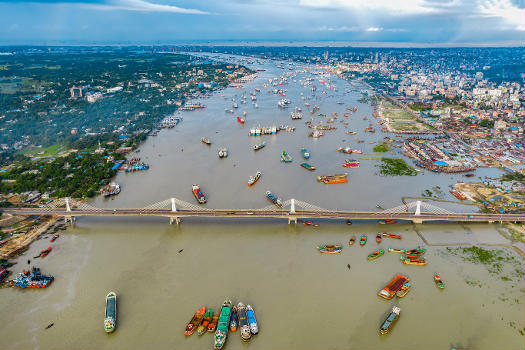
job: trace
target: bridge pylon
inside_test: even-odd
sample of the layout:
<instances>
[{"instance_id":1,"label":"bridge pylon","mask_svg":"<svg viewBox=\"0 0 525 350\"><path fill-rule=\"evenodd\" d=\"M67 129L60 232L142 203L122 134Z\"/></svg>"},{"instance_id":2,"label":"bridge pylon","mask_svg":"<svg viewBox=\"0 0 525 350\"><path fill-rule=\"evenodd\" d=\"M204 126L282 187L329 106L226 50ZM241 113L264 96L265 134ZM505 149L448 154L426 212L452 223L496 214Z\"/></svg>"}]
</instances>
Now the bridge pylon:
<instances>
[{"instance_id":1,"label":"bridge pylon","mask_svg":"<svg viewBox=\"0 0 525 350\"><path fill-rule=\"evenodd\" d=\"M76 218L72 215L65 215L64 218L64 220L66 224L69 222L72 224L74 223L75 219ZM69 197L66 197L65 200L66 209L66 213L71 213L71 208L69 200Z\"/></svg>"},{"instance_id":2,"label":"bridge pylon","mask_svg":"<svg viewBox=\"0 0 525 350\"><path fill-rule=\"evenodd\" d=\"M174 213L178 212L177 211L175 198L171 198L171 211ZM173 222L176 222L178 226L180 223L180 217L176 216L170 216L170 224L173 224Z\"/></svg>"},{"instance_id":3,"label":"bridge pylon","mask_svg":"<svg viewBox=\"0 0 525 350\"><path fill-rule=\"evenodd\" d=\"M288 224L291 224L291 222L294 222L294 224L297 224L297 218L296 216L292 217L292 215L296 214L295 205L295 199L292 198L290 201L290 210L288 220Z\"/></svg>"}]
</instances>

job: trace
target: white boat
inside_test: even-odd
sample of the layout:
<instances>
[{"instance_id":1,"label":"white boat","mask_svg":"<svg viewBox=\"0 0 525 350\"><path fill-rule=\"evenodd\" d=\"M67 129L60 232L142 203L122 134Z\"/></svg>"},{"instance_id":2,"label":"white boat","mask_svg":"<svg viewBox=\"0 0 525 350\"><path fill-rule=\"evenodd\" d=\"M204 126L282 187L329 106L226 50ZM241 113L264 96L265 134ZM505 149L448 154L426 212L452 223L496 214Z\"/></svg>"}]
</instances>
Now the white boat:
<instances>
[{"instance_id":1,"label":"white boat","mask_svg":"<svg viewBox=\"0 0 525 350\"><path fill-rule=\"evenodd\" d=\"M220 148L222 149L218 149L218 154L219 158L224 158L228 157L228 149L226 148Z\"/></svg>"}]
</instances>

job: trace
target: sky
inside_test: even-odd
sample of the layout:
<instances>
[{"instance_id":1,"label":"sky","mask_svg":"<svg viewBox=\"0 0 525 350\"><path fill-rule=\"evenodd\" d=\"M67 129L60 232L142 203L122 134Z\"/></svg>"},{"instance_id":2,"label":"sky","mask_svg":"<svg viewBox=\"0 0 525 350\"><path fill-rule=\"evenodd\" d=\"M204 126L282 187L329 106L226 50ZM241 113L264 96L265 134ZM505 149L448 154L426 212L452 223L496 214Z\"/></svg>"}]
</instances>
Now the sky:
<instances>
[{"instance_id":1,"label":"sky","mask_svg":"<svg viewBox=\"0 0 525 350\"><path fill-rule=\"evenodd\" d=\"M469 43L484 45L499 43L524 45L525 39L525 0L192 0L0 0L0 44L51 44L55 43L88 44L149 44L256 41L325 41L391 43L427 43L432 44L455 43Z\"/></svg>"}]
</instances>

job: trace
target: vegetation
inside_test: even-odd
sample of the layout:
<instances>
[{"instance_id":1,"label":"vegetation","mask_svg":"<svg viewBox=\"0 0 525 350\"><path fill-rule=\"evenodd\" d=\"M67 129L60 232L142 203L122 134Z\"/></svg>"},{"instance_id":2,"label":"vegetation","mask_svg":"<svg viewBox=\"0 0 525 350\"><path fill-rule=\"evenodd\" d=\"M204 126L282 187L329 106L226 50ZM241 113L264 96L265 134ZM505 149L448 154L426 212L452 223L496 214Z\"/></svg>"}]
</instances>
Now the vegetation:
<instances>
[{"instance_id":1,"label":"vegetation","mask_svg":"<svg viewBox=\"0 0 525 350\"><path fill-rule=\"evenodd\" d=\"M385 143L380 143L382 144L375 145L373 149L374 152L388 152L389 148L388 147Z\"/></svg>"},{"instance_id":2,"label":"vegetation","mask_svg":"<svg viewBox=\"0 0 525 350\"><path fill-rule=\"evenodd\" d=\"M381 163L377 165L380 169L380 174L386 176L416 176L417 174L414 168L410 167L403 159L395 158L386 158L381 158Z\"/></svg>"}]
</instances>

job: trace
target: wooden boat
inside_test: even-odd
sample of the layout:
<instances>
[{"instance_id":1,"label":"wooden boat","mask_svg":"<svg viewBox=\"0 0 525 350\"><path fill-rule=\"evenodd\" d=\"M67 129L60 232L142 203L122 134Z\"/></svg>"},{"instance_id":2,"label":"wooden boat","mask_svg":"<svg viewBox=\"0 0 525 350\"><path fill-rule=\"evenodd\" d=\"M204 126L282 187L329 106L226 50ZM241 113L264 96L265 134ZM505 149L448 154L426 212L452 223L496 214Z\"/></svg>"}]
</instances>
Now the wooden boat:
<instances>
[{"instance_id":1,"label":"wooden boat","mask_svg":"<svg viewBox=\"0 0 525 350\"><path fill-rule=\"evenodd\" d=\"M310 157L310 153L304 148L302 148L301 151L302 154L305 159L309 159Z\"/></svg>"},{"instance_id":2,"label":"wooden boat","mask_svg":"<svg viewBox=\"0 0 525 350\"><path fill-rule=\"evenodd\" d=\"M205 314L204 314L202 323L198 326L197 330L197 334L199 335L203 335L207 330L208 326L212 319L213 314L213 310L210 308L208 308Z\"/></svg>"},{"instance_id":3,"label":"wooden boat","mask_svg":"<svg viewBox=\"0 0 525 350\"><path fill-rule=\"evenodd\" d=\"M106 297L105 315L104 324L104 330L108 333L112 332L116 329L117 313L117 296L115 292L109 292Z\"/></svg>"},{"instance_id":4,"label":"wooden boat","mask_svg":"<svg viewBox=\"0 0 525 350\"><path fill-rule=\"evenodd\" d=\"M444 289L445 287L445 286L441 278L438 274L436 274L434 275L434 279L436 286L440 289Z\"/></svg>"},{"instance_id":5,"label":"wooden boat","mask_svg":"<svg viewBox=\"0 0 525 350\"><path fill-rule=\"evenodd\" d=\"M225 300L222 306L220 315L216 330L214 336L214 349L218 350L222 349L227 339L229 328L230 319L232 304L230 300Z\"/></svg>"},{"instance_id":6,"label":"wooden boat","mask_svg":"<svg viewBox=\"0 0 525 350\"><path fill-rule=\"evenodd\" d=\"M426 251L426 249L424 248L416 248L418 249L407 250L404 252L408 255L421 255L425 253Z\"/></svg>"},{"instance_id":7,"label":"wooden boat","mask_svg":"<svg viewBox=\"0 0 525 350\"><path fill-rule=\"evenodd\" d=\"M238 317L237 308L234 306L232 309L230 321L230 330L231 332L235 332L237 330L238 322Z\"/></svg>"},{"instance_id":8,"label":"wooden boat","mask_svg":"<svg viewBox=\"0 0 525 350\"><path fill-rule=\"evenodd\" d=\"M406 251L407 250L396 248L388 248L388 252L399 253L400 253L404 254Z\"/></svg>"},{"instance_id":9,"label":"wooden boat","mask_svg":"<svg viewBox=\"0 0 525 350\"><path fill-rule=\"evenodd\" d=\"M331 184L342 183L346 183L348 182L347 178L326 178L328 179L324 179L323 182L325 184Z\"/></svg>"},{"instance_id":10,"label":"wooden boat","mask_svg":"<svg viewBox=\"0 0 525 350\"><path fill-rule=\"evenodd\" d=\"M251 337L251 333L248 321L248 319L245 305L244 304L240 302L237 306L239 317L240 335L242 340L245 341L249 341Z\"/></svg>"},{"instance_id":11,"label":"wooden boat","mask_svg":"<svg viewBox=\"0 0 525 350\"><path fill-rule=\"evenodd\" d=\"M379 221L379 224L392 224L397 223L397 220L389 219L385 220Z\"/></svg>"},{"instance_id":12,"label":"wooden boat","mask_svg":"<svg viewBox=\"0 0 525 350\"><path fill-rule=\"evenodd\" d=\"M363 234L360 239L360 245L363 246L366 244L367 240L367 235Z\"/></svg>"},{"instance_id":13,"label":"wooden boat","mask_svg":"<svg viewBox=\"0 0 525 350\"><path fill-rule=\"evenodd\" d=\"M246 123L245 122L245 119L242 118L238 116L237 119L238 122L242 124Z\"/></svg>"},{"instance_id":14,"label":"wooden boat","mask_svg":"<svg viewBox=\"0 0 525 350\"><path fill-rule=\"evenodd\" d=\"M461 200L465 200L467 199L466 195L460 192L453 190L451 190L450 193L456 197L456 198Z\"/></svg>"},{"instance_id":15,"label":"wooden boat","mask_svg":"<svg viewBox=\"0 0 525 350\"><path fill-rule=\"evenodd\" d=\"M270 191L266 191L266 195L269 200L277 206L281 208L282 208L282 200L271 193Z\"/></svg>"},{"instance_id":16,"label":"wooden boat","mask_svg":"<svg viewBox=\"0 0 525 350\"><path fill-rule=\"evenodd\" d=\"M59 238L60 235L58 234L54 234L56 235L53 235L50 241L50 242L54 242L55 240Z\"/></svg>"},{"instance_id":17,"label":"wooden boat","mask_svg":"<svg viewBox=\"0 0 525 350\"><path fill-rule=\"evenodd\" d=\"M50 245L48 248L42 250L38 256L39 257L43 258L45 257L51 252L52 248Z\"/></svg>"},{"instance_id":18,"label":"wooden boat","mask_svg":"<svg viewBox=\"0 0 525 350\"><path fill-rule=\"evenodd\" d=\"M403 298L410 290L410 282L408 282L404 284L398 292L397 290L396 296L399 298Z\"/></svg>"},{"instance_id":19,"label":"wooden boat","mask_svg":"<svg viewBox=\"0 0 525 350\"><path fill-rule=\"evenodd\" d=\"M258 145L254 145L253 149L255 150L253 151L257 151L265 147L265 142L262 142L262 143Z\"/></svg>"},{"instance_id":20,"label":"wooden boat","mask_svg":"<svg viewBox=\"0 0 525 350\"><path fill-rule=\"evenodd\" d=\"M394 305L391 312L380 327L380 334L384 335L389 333L394 325L400 317L400 313L401 309L399 307L395 306Z\"/></svg>"},{"instance_id":21,"label":"wooden boat","mask_svg":"<svg viewBox=\"0 0 525 350\"><path fill-rule=\"evenodd\" d=\"M336 245L328 244L326 245L321 245L316 248L322 253L325 254L336 254L341 252L342 250L342 245Z\"/></svg>"},{"instance_id":22,"label":"wooden boat","mask_svg":"<svg viewBox=\"0 0 525 350\"><path fill-rule=\"evenodd\" d=\"M356 239L355 235L351 237L349 241L349 246L351 246L355 243Z\"/></svg>"},{"instance_id":23,"label":"wooden boat","mask_svg":"<svg viewBox=\"0 0 525 350\"><path fill-rule=\"evenodd\" d=\"M258 334L259 331L257 322L256 320L254 311L251 305L248 304L246 307L246 310L248 322L251 334L256 335L254 334Z\"/></svg>"},{"instance_id":24,"label":"wooden boat","mask_svg":"<svg viewBox=\"0 0 525 350\"><path fill-rule=\"evenodd\" d=\"M207 146L211 145L211 141L208 139L204 137L202 137L201 140L204 144L209 145Z\"/></svg>"},{"instance_id":25,"label":"wooden boat","mask_svg":"<svg viewBox=\"0 0 525 350\"><path fill-rule=\"evenodd\" d=\"M318 182L324 182L324 180L329 179L338 179L347 178L347 173L342 173L344 174L325 175L318 176L317 179Z\"/></svg>"},{"instance_id":26,"label":"wooden boat","mask_svg":"<svg viewBox=\"0 0 525 350\"><path fill-rule=\"evenodd\" d=\"M401 289L404 284L410 281L410 279L404 275L398 274L381 290L377 293L378 295L379 296L388 300L392 299L397 292Z\"/></svg>"},{"instance_id":27,"label":"wooden boat","mask_svg":"<svg viewBox=\"0 0 525 350\"><path fill-rule=\"evenodd\" d=\"M368 255L367 258L369 260L374 260L383 255L384 255L385 250L380 250L375 252L374 252Z\"/></svg>"},{"instance_id":28,"label":"wooden boat","mask_svg":"<svg viewBox=\"0 0 525 350\"><path fill-rule=\"evenodd\" d=\"M248 186L252 186L259 180L261 176L261 172L259 171L258 170L256 174L253 178L251 175L248 182Z\"/></svg>"},{"instance_id":29,"label":"wooden boat","mask_svg":"<svg viewBox=\"0 0 525 350\"><path fill-rule=\"evenodd\" d=\"M381 233L378 233L376 236L376 241L378 244L381 243L382 239L382 237Z\"/></svg>"},{"instance_id":30,"label":"wooden boat","mask_svg":"<svg viewBox=\"0 0 525 350\"><path fill-rule=\"evenodd\" d=\"M402 236L401 235L393 234L385 232L383 232L383 236L390 238L397 239L402 239Z\"/></svg>"},{"instance_id":31,"label":"wooden boat","mask_svg":"<svg viewBox=\"0 0 525 350\"><path fill-rule=\"evenodd\" d=\"M283 151L281 157L281 162L288 163L292 162L292 157L288 155L286 151Z\"/></svg>"},{"instance_id":32,"label":"wooden boat","mask_svg":"<svg viewBox=\"0 0 525 350\"><path fill-rule=\"evenodd\" d=\"M193 184L195 185L192 185L192 191L199 204L203 204L207 202L206 198L202 192L200 188L197 184Z\"/></svg>"},{"instance_id":33,"label":"wooden boat","mask_svg":"<svg viewBox=\"0 0 525 350\"><path fill-rule=\"evenodd\" d=\"M213 314L212 321L208 324L207 331L210 332L215 332L215 330L216 330L219 318L219 314L220 313L216 312Z\"/></svg>"},{"instance_id":34,"label":"wooden boat","mask_svg":"<svg viewBox=\"0 0 525 350\"><path fill-rule=\"evenodd\" d=\"M306 169L312 171L314 171L316 169L315 166L313 166L305 162L306 163L302 163L299 165Z\"/></svg>"},{"instance_id":35,"label":"wooden boat","mask_svg":"<svg viewBox=\"0 0 525 350\"><path fill-rule=\"evenodd\" d=\"M204 315L206 311L206 306L205 308L204 306L197 310L197 311L187 325L184 333L187 337L188 336L192 335L202 322Z\"/></svg>"},{"instance_id":36,"label":"wooden boat","mask_svg":"<svg viewBox=\"0 0 525 350\"><path fill-rule=\"evenodd\" d=\"M359 161L351 160L347 159L342 165L343 167L348 168L359 168Z\"/></svg>"},{"instance_id":37,"label":"wooden boat","mask_svg":"<svg viewBox=\"0 0 525 350\"><path fill-rule=\"evenodd\" d=\"M404 257L401 257L402 262L407 265L412 265L423 266L427 264L427 263L426 259L422 258L414 259L410 259L403 256Z\"/></svg>"},{"instance_id":38,"label":"wooden boat","mask_svg":"<svg viewBox=\"0 0 525 350\"><path fill-rule=\"evenodd\" d=\"M347 219L346 222L347 225L352 225L352 224L351 220Z\"/></svg>"}]
</instances>

